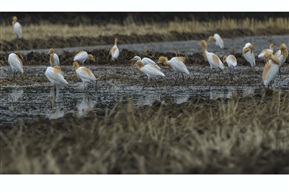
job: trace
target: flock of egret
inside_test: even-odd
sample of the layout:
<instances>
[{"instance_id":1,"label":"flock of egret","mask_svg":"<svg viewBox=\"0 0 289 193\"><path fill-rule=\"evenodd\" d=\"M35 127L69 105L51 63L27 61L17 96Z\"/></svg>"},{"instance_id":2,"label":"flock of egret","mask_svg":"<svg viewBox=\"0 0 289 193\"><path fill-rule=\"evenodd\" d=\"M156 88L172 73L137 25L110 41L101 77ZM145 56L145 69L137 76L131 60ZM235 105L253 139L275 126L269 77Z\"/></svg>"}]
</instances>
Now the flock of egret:
<instances>
[{"instance_id":1,"label":"flock of egret","mask_svg":"<svg viewBox=\"0 0 289 193\"><path fill-rule=\"evenodd\" d=\"M171 68L176 72L181 74L184 81L184 74L190 75L190 73L187 67L184 63L185 59L184 57L174 57L169 60L166 56L160 56L157 62L155 62L149 58L145 57L141 59L139 56L135 56L132 60L135 64L139 73L148 77L148 82L153 77L159 76L164 77L165 75L157 64L162 64ZM270 44L269 49L264 49L257 57L266 60L262 75L262 80L265 87L267 88L272 81L280 71L280 67L285 61L288 56L288 51L286 45L282 43L279 50L274 55L273 52L274 44ZM83 65L86 60L90 60L95 61L93 55L89 54L85 51L81 51L75 55L73 61L73 66L77 75L83 82L84 88L85 88L86 83L92 82L95 86L96 80L97 80L92 71ZM237 64L237 58L233 55L223 56L223 61L214 53L207 51L208 47L205 40L201 40L199 44L202 48L203 58L209 63L211 68L210 75L213 68L218 68L223 74L224 64L226 62L231 72ZM55 85L64 85L68 84L64 77L60 67L60 61L58 55L55 53L53 48L49 49L50 57L50 63L51 67L47 67L45 74L49 81ZM254 51L254 45L250 43L246 43L242 50L242 55L251 66L254 71L256 65ZM8 62L10 65L13 73L23 73L23 64L20 58L14 53L8 55ZM111 60L115 60L119 57L120 52L117 46L118 39L115 37L114 44L109 53ZM22 29L15 15L12 22L14 31L18 38L22 38ZM207 40L215 42L216 45L222 49L224 48L224 43L219 34L214 34L214 36L210 36Z\"/></svg>"}]
</instances>

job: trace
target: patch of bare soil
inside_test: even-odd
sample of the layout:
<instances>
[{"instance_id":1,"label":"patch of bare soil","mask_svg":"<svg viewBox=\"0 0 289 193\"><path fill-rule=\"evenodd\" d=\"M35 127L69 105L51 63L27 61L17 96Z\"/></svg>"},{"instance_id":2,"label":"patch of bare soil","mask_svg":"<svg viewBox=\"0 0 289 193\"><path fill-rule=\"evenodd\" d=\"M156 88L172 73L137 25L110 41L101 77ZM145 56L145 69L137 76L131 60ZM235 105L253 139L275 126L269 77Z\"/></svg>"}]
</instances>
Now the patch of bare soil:
<instances>
[{"instance_id":1,"label":"patch of bare soil","mask_svg":"<svg viewBox=\"0 0 289 193\"><path fill-rule=\"evenodd\" d=\"M0 51L28 50L31 49L44 49L52 47L55 48L73 47L80 46L105 45L112 45L114 37L118 37L120 44L143 43L151 42L170 41L194 40L203 39L207 39L211 35L215 33L219 33L223 38L231 38L247 36L264 35L280 35L289 34L288 30L284 29L274 29L260 30L254 31L242 29L226 30L222 30L218 29L215 31L209 31L201 33L182 33L174 31L167 34L159 34L137 35L138 34L124 35L116 34L113 36L99 36L98 38L84 37L80 36L76 37L62 38L64 37L51 37L47 39L41 39L37 38L32 40L20 39L16 39L12 41L0 41Z\"/></svg>"}]
</instances>

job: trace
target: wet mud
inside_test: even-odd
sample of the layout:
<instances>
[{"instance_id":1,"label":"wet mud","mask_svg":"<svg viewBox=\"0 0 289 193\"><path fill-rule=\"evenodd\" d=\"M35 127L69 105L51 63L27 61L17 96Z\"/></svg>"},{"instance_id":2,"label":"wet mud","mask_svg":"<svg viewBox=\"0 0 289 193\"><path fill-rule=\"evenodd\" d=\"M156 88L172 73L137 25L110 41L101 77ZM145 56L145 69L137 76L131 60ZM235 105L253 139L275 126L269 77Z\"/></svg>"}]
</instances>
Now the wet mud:
<instances>
[{"instance_id":1,"label":"wet mud","mask_svg":"<svg viewBox=\"0 0 289 193\"><path fill-rule=\"evenodd\" d=\"M239 53L235 53L239 64L234 70L234 75L230 75L230 69L226 66L223 74L217 70L212 71L200 52L192 54L177 54L185 56L190 75L185 75L184 80L170 68L160 65L165 76L164 78L153 78L149 83L146 77L140 75L135 66L131 66L130 60L134 55L147 56L156 61L161 54L172 58L177 53L148 51L140 52L122 49L118 61L112 62L108 57L108 49L99 49L90 51L96 58L95 62L86 61L84 65L92 70L98 80L96 91L92 85L85 89L72 68L73 51L64 51L59 55L64 76L69 83L68 87L56 88L47 80L44 73L48 65L48 53L36 52L18 53L24 62L24 74L13 76L7 64L8 53L0 54L0 141L3 157L0 161L3 166L2 173L23 173L28 174L59 173L63 174L78 173L82 174L115 173L131 174L136 173L166 174L179 173L247 173L289 173L288 166L288 111L289 75L288 58L281 70L281 77L277 77L269 90L264 89L261 78L264 62L258 59L254 73Z\"/></svg>"},{"instance_id":2,"label":"wet mud","mask_svg":"<svg viewBox=\"0 0 289 193\"><path fill-rule=\"evenodd\" d=\"M237 57L238 64L232 72L225 64L225 69L223 73L216 69L211 70L207 61L205 61L200 48L197 44L200 40L186 41L164 42L141 44L132 44L120 45L120 57L115 61L111 61L109 54L110 45L103 48L96 46L86 50L94 56L96 61L86 61L84 65L90 68L98 79L97 83L98 87L98 91L92 91L96 97L100 98L102 103L114 104L118 102L120 95L125 97L132 96L137 100L153 93L169 97L173 96L182 98L184 92L188 97L195 96L204 96L209 97L211 90L222 92L236 91L240 92L245 89L257 89L259 93L263 88L261 77L264 65L264 61L256 57L256 66L254 72L242 56L241 51L244 43L254 41L255 45L255 55L263 49L268 47L269 43L273 42L277 45L287 40L288 35L272 36L248 36L240 38L225 39L227 48L220 50L212 43L207 42L211 51L218 54L221 58L224 54L232 53ZM34 50L20 51L16 52L23 62L25 74L18 74L14 78L7 60L9 52L4 52L0 53L0 74L1 110L2 118L1 124L11 125L15 122L19 122L18 116L25 111L20 117L30 117L29 109L18 109L15 114L11 114L9 108L16 102L21 99L25 108L28 107L24 104L41 104L41 107L36 106L31 108L39 109L31 117L45 117L45 105L50 104L50 97L56 95L49 92L52 86L45 76L44 73L49 63L49 55L47 49L39 50ZM190 71L190 75L185 75L184 79L166 66L160 65L165 76L164 78L155 78L150 83L146 77L140 75L131 60L136 55L148 57L157 62L159 56L163 55L169 58L176 56L184 56L186 59L185 63ZM87 92L82 89L82 82L77 78L72 66L74 56L81 48L76 47L72 48L68 47L63 49L55 49L59 56L62 68L65 78L69 83L69 87L60 90L64 101L68 106L69 112L76 112L75 106L75 100L83 99L77 94ZM287 92L289 83L289 77L288 58L281 68L282 76L276 78L272 88L277 88ZM251 35L243 31L234 30L234 33L227 31L228 37L235 37L236 33ZM189 36L189 38L202 38L208 36L209 33L201 36ZM14 91L16 96L22 93L21 97L13 99ZM102 43L107 45L111 37ZM110 94L118 96L117 98L110 96ZM176 33L174 37L179 37ZM50 41L42 40L47 43ZM93 100L96 104L97 99Z\"/></svg>"},{"instance_id":3,"label":"wet mud","mask_svg":"<svg viewBox=\"0 0 289 193\"><path fill-rule=\"evenodd\" d=\"M181 103L186 102L191 97L200 97L208 98L212 100L231 98L235 92L242 96L260 94L264 89L261 78L262 68L257 67L254 73L250 67L236 67L231 75L230 69L226 68L223 73L216 69L212 71L208 66L204 67L200 66L189 66L190 75L185 75L184 79L169 68L163 66L162 71L166 76L162 78L154 78L149 82L145 76L141 76L135 66L102 66L86 65L97 76L97 91L91 86L84 90L81 80L79 80L71 66L63 66L64 77L70 84L64 88L59 88L55 92L55 87L48 81L44 74L46 66L24 66L25 73L17 75L13 77L11 72L5 73L5 77L1 78L0 99L1 105L1 125L11 126L23 120L35 120L40 117L44 117L49 118L51 113L55 116L54 111L58 112L60 107L63 117L67 114L79 114L77 105L83 103L83 109L89 108L90 112L104 111L105 108L111 108L121 100L127 101L129 98L133 98L135 106L150 105L157 101L173 101ZM287 92L289 83L289 67L283 67L281 78L277 77L273 83L272 88Z\"/></svg>"}]
</instances>

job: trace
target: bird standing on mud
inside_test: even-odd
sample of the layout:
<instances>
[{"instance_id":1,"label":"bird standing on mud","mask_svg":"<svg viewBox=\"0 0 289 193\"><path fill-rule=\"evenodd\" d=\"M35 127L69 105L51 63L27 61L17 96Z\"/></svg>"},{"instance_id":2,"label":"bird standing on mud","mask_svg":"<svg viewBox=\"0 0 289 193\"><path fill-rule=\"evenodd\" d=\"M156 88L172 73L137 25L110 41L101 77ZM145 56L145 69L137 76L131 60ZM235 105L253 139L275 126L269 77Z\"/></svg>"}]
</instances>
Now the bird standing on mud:
<instances>
[{"instance_id":1,"label":"bird standing on mud","mask_svg":"<svg viewBox=\"0 0 289 193\"><path fill-rule=\"evenodd\" d=\"M110 56L111 54L111 60L113 61L117 59L119 55L120 51L119 53L119 50L117 46L118 38L115 38L114 43L114 45L111 49L109 53Z\"/></svg>"},{"instance_id":2,"label":"bird standing on mud","mask_svg":"<svg viewBox=\"0 0 289 193\"><path fill-rule=\"evenodd\" d=\"M254 50L254 45L250 43L246 43L242 50L242 53L247 62L249 62L252 68L253 71L255 68L256 63L255 62Z\"/></svg>"},{"instance_id":3,"label":"bird standing on mud","mask_svg":"<svg viewBox=\"0 0 289 193\"><path fill-rule=\"evenodd\" d=\"M17 18L15 15L13 18L12 24L14 33L16 34L17 38L22 38L22 28L20 23L18 21L17 23Z\"/></svg>"},{"instance_id":4,"label":"bird standing on mud","mask_svg":"<svg viewBox=\"0 0 289 193\"><path fill-rule=\"evenodd\" d=\"M134 58L130 60L137 62L137 61L141 61L144 65L150 64L155 66L159 69L161 69L154 61L149 58L145 57L144 56L141 60L141 57L137 56L134 56Z\"/></svg>"},{"instance_id":5,"label":"bird standing on mud","mask_svg":"<svg viewBox=\"0 0 289 193\"><path fill-rule=\"evenodd\" d=\"M279 70L280 60L275 56L268 52L266 52L264 57L270 60L265 64L263 71L262 76L263 83L266 88L269 88L269 85L271 82L275 77L278 74Z\"/></svg>"},{"instance_id":6,"label":"bird standing on mud","mask_svg":"<svg viewBox=\"0 0 289 193\"><path fill-rule=\"evenodd\" d=\"M62 71L60 66L55 66L51 67L47 67L46 72L45 70L45 75L50 82L54 85L57 86L63 85L67 85L68 83L64 78L63 74L65 74Z\"/></svg>"},{"instance_id":7,"label":"bird standing on mud","mask_svg":"<svg viewBox=\"0 0 289 193\"><path fill-rule=\"evenodd\" d=\"M81 51L77 53L74 57L73 61L76 61L82 64L83 65L86 60L90 60L95 61L95 60L92 54L89 54L85 51Z\"/></svg>"},{"instance_id":8,"label":"bird standing on mud","mask_svg":"<svg viewBox=\"0 0 289 193\"><path fill-rule=\"evenodd\" d=\"M140 60L135 63L135 64L138 68L138 70L141 74L145 74L148 78L148 82L150 82L150 78L153 77L160 76L165 77L164 73L159 70L156 66L150 64L144 65Z\"/></svg>"},{"instance_id":9,"label":"bird standing on mud","mask_svg":"<svg viewBox=\"0 0 289 193\"><path fill-rule=\"evenodd\" d=\"M258 58L265 59L264 55L265 55L266 52L268 52L272 54L273 54L273 51L274 45L272 42L269 46L269 49L266 49L262 50L258 56Z\"/></svg>"},{"instance_id":10,"label":"bird standing on mud","mask_svg":"<svg viewBox=\"0 0 289 193\"><path fill-rule=\"evenodd\" d=\"M234 75L234 67L238 66L237 65L237 60L235 56L233 55L228 55L230 56L225 55L224 57L223 55L223 63L227 62L225 63L227 63L229 68L230 68L230 71L231 75Z\"/></svg>"},{"instance_id":11,"label":"bird standing on mud","mask_svg":"<svg viewBox=\"0 0 289 193\"><path fill-rule=\"evenodd\" d=\"M285 63L286 59L288 56L288 52L286 44L283 43L280 45L280 49L273 55L278 58L280 62L279 73L280 79L281 77L281 65L283 65Z\"/></svg>"},{"instance_id":12,"label":"bird standing on mud","mask_svg":"<svg viewBox=\"0 0 289 193\"><path fill-rule=\"evenodd\" d=\"M222 39L219 34L215 33L214 36L209 36L209 39L207 40L215 42L216 45L222 49L224 48L224 43Z\"/></svg>"},{"instance_id":13,"label":"bird standing on mud","mask_svg":"<svg viewBox=\"0 0 289 193\"><path fill-rule=\"evenodd\" d=\"M15 53L10 53L12 54L9 54L8 58L8 62L12 70L14 77L15 79L15 75L17 72L21 73L25 72L23 70L23 64L21 60Z\"/></svg>"},{"instance_id":14,"label":"bird standing on mud","mask_svg":"<svg viewBox=\"0 0 289 193\"><path fill-rule=\"evenodd\" d=\"M174 71L178 73L182 73L181 74L184 82L184 75L182 74L186 74L189 75L190 73L187 68L188 67L184 64L185 58L183 57L174 57L169 60L168 59L168 58L164 56L160 56L157 62L157 63L161 63L172 68L173 68Z\"/></svg>"},{"instance_id":15,"label":"bird standing on mud","mask_svg":"<svg viewBox=\"0 0 289 193\"><path fill-rule=\"evenodd\" d=\"M83 83L83 87L85 90L86 84L87 83L88 83L92 82L94 86L94 89L96 89L96 78L90 69L87 68L83 66L81 67L79 67L79 63L78 62L74 62L73 65L75 72L76 70L77 77L81 79Z\"/></svg>"},{"instance_id":16,"label":"bird standing on mud","mask_svg":"<svg viewBox=\"0 0 289 193\"><path fill-rule=\"evenodd\" d=\"M52 48L51 47L49 51L50 55L50 60L49 61L51 66L60 66L60 61L58 56L55 52L54 54L54 49Z\"/></svg>"},{"instance_id":17,"label":"bird standing on mud","mask_svg":"<svg viewBox=\"0 0 289 193\"><path fill-rule=\"evenodd\" d=\"M202 46L202 50L205 61L208 61L210 65L211 69L210 74L211 77L211 72L213 68L217 68L221 70L221 71L223 74L224 66L219 57L215 54L207 51L207 44L205 40L201 40L203 41L199 41L201 42L198 44Z\"/></svg>"},{"instance_id":18,"label":"bird standing on mud","mask_svg":"<svg viewBox=\"0 0 289 193\"><path fill-rule=\"evenodd\" d=\"M280 60L280 65L284 64L286 60L286 59L288 56L288 52L286 44L283 43L280 45L280 49L273 55L276 57Z\"/></svg>"}]
</instances>

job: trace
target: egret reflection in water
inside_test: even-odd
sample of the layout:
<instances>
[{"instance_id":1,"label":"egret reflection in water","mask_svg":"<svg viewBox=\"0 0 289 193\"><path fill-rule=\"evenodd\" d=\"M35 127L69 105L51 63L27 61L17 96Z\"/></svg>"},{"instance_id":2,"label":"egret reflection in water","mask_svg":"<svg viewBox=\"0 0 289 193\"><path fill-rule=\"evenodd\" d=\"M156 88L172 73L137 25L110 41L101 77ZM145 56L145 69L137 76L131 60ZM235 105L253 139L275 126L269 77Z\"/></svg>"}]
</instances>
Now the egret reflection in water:
<instances>
[{"instance_id":1,"label":"egret reflection in water","mask_svg":"<svg viewBox=\"0 0 289 193\"><path fill-rule=\"evenodd\" d=\"M151 106L155 101L157 101L161 102L160 94L158 93L150 93L152 92L145 94L139 97L139 99L137 101L137 105L139 106L143 106L147 105Z\"/></svg>"},{"instance_id":2,"label":"egret reflection in water","mask_svg":"<svg viewBox=\"0 0 289 193\"><path fill-rule=\"evenodd\" d=\"M94 96L90 96L89 93L83 93L83 97L81 101L82 102L77 103L76 108L77 106L77 113L78 117L82 117L88 114L88 113L93 111L94 107L96 104L96 98Z\"/></svg>"},{"instance_id":3,"label":"egret reflection in water","mask_svg":"<svg viewBox=\"0 0 289 193\"><path fill-rule=\"evenodd\" d=\"M19 87L14 87L16 88L12 88L11 92L8 95L8 102L10 103L9 110L13 111L16 110L17 110L18 105L23 99L23 92L24 94L23 88Z\"/></svg>"}]
</instances>

